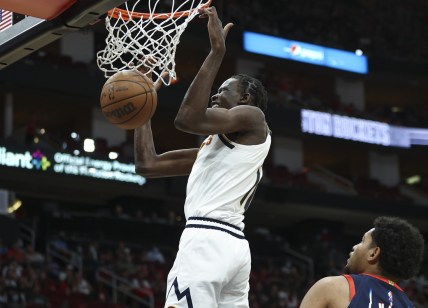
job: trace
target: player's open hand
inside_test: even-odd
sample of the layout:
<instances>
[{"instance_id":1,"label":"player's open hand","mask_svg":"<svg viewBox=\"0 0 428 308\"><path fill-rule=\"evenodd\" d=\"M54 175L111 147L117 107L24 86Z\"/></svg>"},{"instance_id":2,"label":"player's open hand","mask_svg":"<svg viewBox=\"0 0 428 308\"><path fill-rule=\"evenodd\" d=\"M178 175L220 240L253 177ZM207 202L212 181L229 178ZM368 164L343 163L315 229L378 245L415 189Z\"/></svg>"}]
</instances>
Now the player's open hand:
<instances>
[{"instance_id":1,"label":"player's open hand","mask_svg":"<svg viewBox=\"0 0 428 308\"><path fill-rule=\"evenodd\" d=\"M208 30L212 49L217 50L217 49L224 50L225 48L225 40L227 36L229 31L233 25L233 23L229 23L223 28L221 20L219 18L215 7L211 6L211 7L200 9L198 13L202 14L198 17L203 18L208 18Z\"/></svg>"}]
</instances>

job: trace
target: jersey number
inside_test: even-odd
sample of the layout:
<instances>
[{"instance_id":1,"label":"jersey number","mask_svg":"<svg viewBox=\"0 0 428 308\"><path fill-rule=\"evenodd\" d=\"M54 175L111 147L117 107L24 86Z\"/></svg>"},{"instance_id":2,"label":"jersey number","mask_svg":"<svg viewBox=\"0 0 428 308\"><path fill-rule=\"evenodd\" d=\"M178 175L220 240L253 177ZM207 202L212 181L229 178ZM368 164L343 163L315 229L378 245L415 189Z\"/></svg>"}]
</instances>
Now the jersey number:
<instances>
[{"instance_id":1,"label":"jersey number","mask_svg":"<svg viewBox=\"0 0 428 308\"><path fill-rule=\"evenodd\" d=\"M252 201L256 191L259 183L261 179L261 168L259 168L259 170L257 172L257 177L256 182L251 188L243 197L240 202L241 206L244 206L244 210L247 211Z\"/></svg>"}]
</instances>

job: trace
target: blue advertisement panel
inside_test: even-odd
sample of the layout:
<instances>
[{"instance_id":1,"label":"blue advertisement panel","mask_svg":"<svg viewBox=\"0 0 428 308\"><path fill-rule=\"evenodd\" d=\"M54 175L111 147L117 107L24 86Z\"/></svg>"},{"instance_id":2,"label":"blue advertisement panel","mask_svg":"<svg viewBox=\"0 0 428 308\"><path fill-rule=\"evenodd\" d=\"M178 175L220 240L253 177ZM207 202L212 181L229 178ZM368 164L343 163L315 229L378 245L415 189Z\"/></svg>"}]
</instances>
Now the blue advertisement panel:
<instances>
[{"instance_id":1,"label":"blue advertisement panel","mask_svg":"<svg viewBox=\"0 0 428 308\"><path fill-rule=\"evenodd\" d=\"M368 74L368 69L367 58L362 55L356 55L355 53L321 46L267 35L250 32L244 32L243 42L245 51L275 57L312 64L363 74Z\"/></svg>"}]
</instances>

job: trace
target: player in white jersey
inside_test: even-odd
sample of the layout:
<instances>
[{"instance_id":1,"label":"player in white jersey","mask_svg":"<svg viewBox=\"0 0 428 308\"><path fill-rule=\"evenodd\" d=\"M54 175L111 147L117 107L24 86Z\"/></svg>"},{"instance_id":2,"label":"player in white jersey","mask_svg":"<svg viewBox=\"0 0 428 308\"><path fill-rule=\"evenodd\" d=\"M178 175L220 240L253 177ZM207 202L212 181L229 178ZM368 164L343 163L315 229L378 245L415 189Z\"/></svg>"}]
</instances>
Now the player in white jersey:
<instances>
[{"instance_id":1,"label":"player in white jersey","mask_svg":"<svg viewBox=\"0 0 428 308\"><path fill-rule=\"evenodd\" d=\"M210 217L237 226L242 230L244 227L243 221L244 217L244 213L250 204L262 175L262 165L270 147L270 136L267 136L265 142L257 145L245 145L239 144L228 139L226 135L222 134L208 136L202 145L188 180L186 201L185 204L185 213L186 217Z\"/></svg>"},{"instance_id":2,"label":"player in white jersey","mask_svg":"<svg viewBox=\"0 0 428 308\"><path fill-rule=\"evenodd\" d=\"M165 307L193 307L200 308L223 307L248 307L249 277L251 266L251 257L248 243L243 233L244 223L244 213L250 204L262 175L262 165L269 151L271 139L264 113L267 103L267 94L262 84L256 79L243 74L235 75L223 82L217 93L211 97L211 108L207 108L213 83L225 53L225 38L233 25L229 23L223 28L214 6L201 10L201 17L207 17L211 50L184 97L175 120L175 127L189 133L208 136L199 149L187 149L168 152L158 155L155 150L150 122L135 130L135 156L136 172L147 177L160 177L189 175L185 206L186 226L180 240L179 249L173 267L168 276L168 285Z\"/></svg>"}]
</instances>

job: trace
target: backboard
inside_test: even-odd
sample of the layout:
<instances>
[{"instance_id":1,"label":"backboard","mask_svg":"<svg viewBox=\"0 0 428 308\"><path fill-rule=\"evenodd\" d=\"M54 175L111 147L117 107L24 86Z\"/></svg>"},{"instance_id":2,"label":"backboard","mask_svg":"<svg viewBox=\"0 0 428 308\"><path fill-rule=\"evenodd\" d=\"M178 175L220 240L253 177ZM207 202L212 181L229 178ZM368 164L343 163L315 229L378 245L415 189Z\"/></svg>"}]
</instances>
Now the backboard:
<instances>
[{"instance_id":1,"label":"backboard","mask_svg":"<svg viewBox=\"0 0 428 308\"><path fill-rule=\"evenodd\" d=\"M100 20L107 11L123 4L127 0L33 0L29 1L17 0L0 0L0 7L3 11L10 11L21 14L30 15L25 18L0 32L0 70L25 57L35 51L47 45L52 42L61 38L69 33L77 31Z\"/></svg>"}]
</instances>

